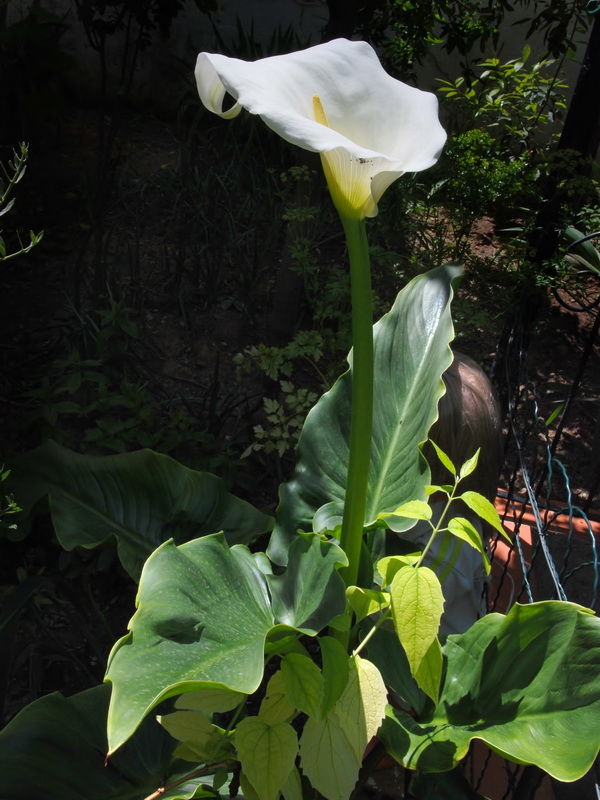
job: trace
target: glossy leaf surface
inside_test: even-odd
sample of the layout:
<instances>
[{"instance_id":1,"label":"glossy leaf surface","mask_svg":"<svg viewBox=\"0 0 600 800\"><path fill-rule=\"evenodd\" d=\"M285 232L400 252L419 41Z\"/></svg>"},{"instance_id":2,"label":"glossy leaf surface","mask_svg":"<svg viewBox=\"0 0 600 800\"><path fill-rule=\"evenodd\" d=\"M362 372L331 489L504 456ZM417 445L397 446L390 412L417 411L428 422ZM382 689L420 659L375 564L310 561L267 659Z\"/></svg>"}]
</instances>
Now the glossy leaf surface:
<instances>
[{"instance_id":1,"label":"glossy leaf surface","mask_svg":"<svg viewBox=\"0 0 600 800\"><path fill-rule=\"evenodd\" d=\"M374 326L374 407L372 452L365 524L374 523L381 512L392 512L404 503L425 497L426 469L417 446L425 440L437 414L437 403L443 392L442 374L452 361L449 343L454 333L450 317L451 283L460 273L460 267L448 265L418 276L401 291L392 309ZM288 547L297 530L334 530L341 520L344 502L349 448L352 372L351 367L318 402L308 415L299 441L297 466L291 480L281 487L276 526L269 547L269 554L276 563L286 563ZM412 527L414 520L392 516L384 518L391 530L401 531Z\"/></svg>"},{"instance_id":2,"label":"glossy leaf surface","mask_svg":"<svg viewBox=\"0 0 600 800\"><path fill-rule=\"evenodd\" d=\"M466 753L471 739L480 738L497 752L516 763L535 764L559 780L571 781L583 776L591 766L600 746L600 620L586 609L567 602L543 602L524 606L515 605L508 615L491 614L478 621L465 634L449 636L443 648L446 680L442 685L438 706L417 718L390 708L380 734L391 754L405 766L423 772L444 772L453 769Z\"/></svg>"},{"instance_id":3,"label":"glossy leaf surface","mask_svg":"<svg viewBox=\"0 0 600 800\"><path fill-rule=\"evenodd\" d=\"M94 548L113 535L117 540L120 559L131 576L138 580L144 560L162 543L172 537L178 544L197 537L223 531L230 544L245 543L270 530L272 519L229 493L220 479L209 473L191 470L167 456L145 450L110 456L80 455L49 441L15 461L10 478L10 490L16 494L22 507L29 512L40 499L48 494L53 522L60 543L67 551L77 547Z\"/></svg>"},{"instance_id":4,"label":"glossy leaf surface","mask_svg":"<svg viewBox=\"0 0 600 800\"><path fill-rule=\"evenodd\" d=\"M106 720L110 690L108 686L100 686L67 698L57 693L46 696L26 707L0 734L0 770L3 800L46 800L53 797L62 800L138 800L158 788L169 771L169 764L175 743L154 720L147 720L132 741L104 765L107 749Z\"/></svg>"},{"instance_id":5,"label":"glossy leaf surface","mask_svg":"<svg viewBox=\"0 0 600 800\"><path fill-rule=\"evenodd\" d=\"M227 689L247 694L256 690L262 680L265 642L270 632L299 619L302 632L314 635L345 609L344 585L335 567L346 560L337 545L322 542L318 537L300 537L291 549L288 569L277 580L278 596L271 596L268 577L260 571L247 548L239 545L229 548L223 535L212 535L178 546L166 542L146 562L140 583L137 611L130 623L130 633L116 644L110 656L107 678L113 685L109 723L109 739L111 752L125 742L147 714L162 700L179 694L209 689ZM312 587L319 584L326 575L323 594L312 595ZM286 574L294 585L292 590L286 588ZM307 539L314 539L316 546L306 546ZM281 596L290 601L282 604Z\"/></svg>"}]
</instances>

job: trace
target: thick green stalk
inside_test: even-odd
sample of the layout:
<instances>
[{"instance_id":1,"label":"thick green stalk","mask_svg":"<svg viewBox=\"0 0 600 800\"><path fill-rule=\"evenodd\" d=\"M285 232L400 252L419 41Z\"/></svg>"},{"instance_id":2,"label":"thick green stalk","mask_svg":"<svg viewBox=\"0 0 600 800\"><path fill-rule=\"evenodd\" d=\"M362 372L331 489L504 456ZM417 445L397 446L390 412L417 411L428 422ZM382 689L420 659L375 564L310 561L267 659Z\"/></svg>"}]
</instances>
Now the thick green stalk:
<instances>
[{"instance_id":1,"label":"thick green stalk","mask_svg":"<svg viewBox=\"0 0 600 800\"><path fill-rule=\"evenodd\" d=\"M373 319L370 264L365 220L352 219L340 214L346 236L350 263L352 314L352 392L350 444L345 501L340 545L348 557L349 565L341 573L347 586L357 584L369 475L371 449L373 406Z\"/></svg>"}]
</instances>

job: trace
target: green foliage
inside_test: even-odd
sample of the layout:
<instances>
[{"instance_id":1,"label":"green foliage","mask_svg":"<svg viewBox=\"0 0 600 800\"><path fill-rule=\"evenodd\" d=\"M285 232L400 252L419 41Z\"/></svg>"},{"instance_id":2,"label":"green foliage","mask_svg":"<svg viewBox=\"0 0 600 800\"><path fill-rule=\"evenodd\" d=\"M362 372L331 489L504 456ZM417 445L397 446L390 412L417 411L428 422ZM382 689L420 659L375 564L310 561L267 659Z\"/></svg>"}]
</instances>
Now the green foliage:
<instances>
[{"instance_id":1,"label":"green foliage","mask_svg":"<svg viewBox=\"0 0 600 800\"><path fill-rule=\"evenodd\" d=\"M459 485L477 466L478 453L461 465L433 446L450 477L448 485L427 487L429 473L419 450L435 417L453 334L449 307L457 268L450 264L409 282L391 311L375 327L375 419L360 585L345 587L339 572L348 562L338 543L346 493L352 366L314 406L301 433L296 472L281 488L276 530L266 554L246 546L270 527L269 517L230 494L215 476L191 470L152 451L124 453L137 443L167 449L184 443L207 444L186 413L159 414L153 391L131 368L145 337L128 303L112 300L93 316L91 348L75 347L28 399L38 404L37 419L56 431L69 421L64 438L113 456L78 455L50 443L13 462L7 486L30 516L47 496L55 535L64 548L97 548L114 538L124 567L141 583L129 632L112 647L106 679L112 684L109 710L106 686L66 699L54 694L27 708L0 735L0 770L8 798L85 797L101 799L218 797L241 789L248 800L298 800L316 790L329 800L346 800L355 787L369 741L376 735L405 768L417 770L415 792L444 791L444 773L456 767L475 737L517 762L539 764L561 780L573 780L587 771L598 750L597 718L600 693L600 631L596 617L566 602L517 607L506 617L491 614L460 636L439 637L448 564L428 562L433 543L444 538L490 565L475 518L504 533L492 505ZM328 240L316 203L273 195L273 170L259 178L251 148L229 139L232 168L200 170L194 161L212 162L214 144L203 140L173 174L157 176L151 188L167 188L170 212L160 224L180 238L169 290L181 299L190 280L206 304L248 312L283 221L289 226L292 269L301 274L316 330L301 331L286 347L252 346L236 358L240 373L258 369L283 392L263 399L266 421L251 449L292 450L304 413L315 401L302 371L309 369L316 385L328 386L331 364L322 353L340 348L347 333L348 288L345 272L323 252ZM529 147L535 119L557 85L540 76L548 65L528 67L526 53L520 62L486 62L487 75L446 88L450 100L477 120L477 126L449 142L449 171L432 187L419 188L393 210L409 209L412 239L433 259L464 248L474 216L503 202L519 203L536 169L520 150ZM438 24L441 40L467 57L473 46L492 38L505 4L488 5L485 19L470 0L463 0L454 17L448 3L426 3L420 16L411 2L387 3L397 25L416 25L396 55L398 63L420 57L420 26ZM126 20L124 6L79 3L95 11L87 30L102 39ZM398 277L408 256L390 246L392 224L380 216L380 275ZM418 522L432 534L420 551L388 556L385 541ZM26 582L13 593L9 611L20 610L40 585ZM389 689L398 695L412 713L386 708ZM444 496L443 514L434 521L428 495ZM289 171L290 187L313 179L309 171ZM222 265L237 264L239 278L228 279ZM454 517L455 500L467 507L469 517ZM0 615L0 639L12 620ZM263 206L263 222L255 223L257 205ZM255 47L253 33L239 44ZM269 145L261 137L265 165Z\"/></svg>"},{"instance_id":2,"label":"green foliage","mask_svg":"<svg viewBox=\"0 0 600 800\"><path fill-rule=\"evenodd\" d=\"M146 559L159 544L169 538L181 543L195 536L222 531L230 543L247 542L270 530L272 520L248 504L228 493L223 482L212 474L190 470L166 456L147 450L105 457L78 455L50 441L16 460L10 480L27 514L31 515L39 500L48 496L57 536L62 546L68 550L78 547L94 548L110 537L116 537L120 559L131 576L137 578Z\"/></svg>"},{"instance_id":3,"label":"green foliage","mask_svg":"<svg viewBox=\"0 0 600 800\"><path fill-rule=\"evenodd\" d=\"M250 346L233 358L240 375L260 371L270 380L277 383L282 393L276 397L263 397L264 421L254 426L256 440L242 453L242 459L254 451L275 452L282 457L296 446L306 415L317 399L317 394L306 387L298 387L288 378L297 373L300 365L308 365L310 371L319 377L321 382L327 383L319 368L325 346L324 338L319 330L299 331L285 348L263 345Z\"/></svg>"},{"instance_id":4,"label":"green foliage","mask_svg":"<svg viewBox=\"0 0 600 800\"><path fill-rule=\"evenodd\" d=\"M468 70L472 53L478 50L482 52L490 42L495 46L498 40L498 27L504 16L507 4L490 2L483 3L472 0L426 0L420 3L413 0L387 0L378 4L374 15L363 24L363 35L380 46L383 50L385 60L391 71L404 78L412 73L414 62L421 63L431 50L440 47L450 52L457 52L463 59L462 68Z\"/></svg>"},{"instance_id":5,"label":"green foliage","mask_svg":"<svg viewBox=\"0 0 600 800\"><path fill-rule=\"evenodd\" d=\"M171 759L173 741L154 720L147 720L139 737L109 764L104 763L106 748L105 723L110 691L108 686L100 686L67 699L57 693L46 696L22 711L0 735L0 767L6 784L7 800L24 800L49 794L69 800L78 800L82 797L100 800L111 798L134 800L152 791L160 780ZM37 769L30 769L35 761Z\"/></svg>"},{"instance_id":6,"label":"green foliage","mask_svg":"<svg viewBox=\"0 0 600 800\"><path fill-rule=\"evenodd\" d=\"M202 469L220 467L228 481L235 480L239 472L240 461L232 448L218 444L222 426L230 414L234 413L235 397L224 398L218 408L210 401L216 387L209 385L201 404L195 404L196 414L184 398L170 395L147 378L146 372L140 366L146 340L137 323L135 311L123 302L109 298L110 306L83 318L77 341L66 357L56 359L37 387L24 392L25 408L21 424L28 432L35 431L41 441L51 438L61 444L93 454L123 453L141 448L149 448L177 457L192 466Z\"/></svg>"},{"instance_id":7,"label":"green foliage","mask_svg":"<svg viewBox=\"0 0 600 800\"><path fill-rule=\"evenodd\" d=\"M28 147L24 142L20 144L19 152L13 151L14 155L13 160L9 161L7 165L0 163L0 216L9 213L14 206L15 198L10 198L16 185L21 181L25 174L28 156ZM0 263L7 260L28 252L42 240L43 232L36 233L29 231L29 244L24 244L17 232L19 248L12 251L8 251L4 238L0 234Z\"/></svg>"},{"instance_id":8,"label":"green foliage","mask_svg":"<svg viewBox=\"0 0 600 800\"><path fill-rule=\"evenodd\" d=\"M109 746L112 753L131 736L148 713L162 700L184 693L224 687L246 695L258 690L263 676L265 643L270 653L284 654L295 629L313 636L343 610L345 603L343 584L335 568L336 563L345 563L345 555L336 545L323 543L317 535L298 536L291 548L288 569L280 575L263 574L260 563L244 546L229 548L221 535L200 538L179 547L167 542L147 561L140 583L137 614L130 624L130 633L116 644L110 656L107 677L113 685L109 725ZM191 593L179 578L188 574L190 582L201 590ZM168 658L154 659L158 647Z\"/></svg>"},{"instance_id":9,"label":"green foliage","mask_svg":"<svg viewBox=\"0 0 600 800\"><path fill-rule=\"evenodd\" d=\"M9 494L4 496L3 501L0 501L0 531L4 529L13 530L17 527L15 523L6 518L23 511L16 501L13 494ZM10 470L5 470L2 466L0 469L0 483L6 480L10 474Z\"/></svg>"},{"instance_id":10,"label":"green foliage","mask_svg":"<svg viewBox=\"0 0 600 800\"><path fill-rule=\"evenodd\" d=\"M556 122L566 109L565 98L566 84L558 76L557 66L553 60L544 59L529 66L531 48L526 44L521 57L503 63L496 57L487 59L476 65L480 76L470 81L461 76L454 81L441 81L440 93L464 116L462 124L468 127L474 126L492 131L502 152L517 154L539 145L542 127ZM554 132L546 133L546 144L559 135L555 128Z\"/></svg>"},{"instance_id":11,"label":"green foliage","mask_svg":"<svg viewBox=\"0 0 600 800\"><path fill-rule=\"evenodd\" d=\"M474 74L473 58L477 52L499 51L501 42L501 26L509 12L511 25L527 28L524 39L528 40L539 30L545 48L556 59L568 53L572 58L581 42L574 39L587 31L591 23L587 0L517 0L512 5L505 0L480 2L476 0L384 0L375 4L366 4L359 16L359 27L362 37L378 46L390 71L405 79L413 74L415 62L420 63L437 48L459 55L461 70L468 81ZM524 17L518 13L518 8L523 8Z\"/></svg>"},{"instance_id":12,"label":"green foliage","mask_svg":"<svg viewBox=\"0 0 600 800\"><path fill-rule=\"evenodd\" d=\"M502 756L518 763L535 763L558 780L571 781L588 771L596 756L598 743L592 741L598 702L600 620L589 611L573 604L546 602L525 606L515 605L507 615L491 614L480 620L465 634L449 637L443 647L445 680L442 686L438 703L412 718L405 712L389 708L380 735L394 758L407 767L422 772L443 772L453 769L465 755L473 738L481 739ZM573 710L578 722L565 737L564 719Z\"/></svg>"},{"instance_id":13,"label":"green foliage","mask_svg":"<svg viewBox=\"0 0 600 800\"><path fill-rule=\"evenodd\" d=\"M528 153L518 156L507 157L501 150L496 140L486 131L475 129L451 137L446 148L441 183L435 198L453 214L453 218L462 222L462 230L470 230L474 220L485 215L494 216L499 209L504 213L531 198L534 174L536 170Z\"/></svg>"},{"instance_id":14,"label":"green foliage","mask_svg":"<svg viewBox=\"0 0 600 800\"><path fill-rule=\"evenodd\" d=\"M574 37L578 34L584 33L592 23L593 4L586 0L537 0L517 0L518 6L524 6L531 15L525 17L520 21L520 25L528 25L526 36L527 40L537 31L542 32L544 41L553 57L557 57L566 53L573 55L575 51Z\"/></svg>"},{"instance_id":15,"label":"green foliage","mask_svg":"<svg viewBox=\"0 0 600 800\"><path fill-rule=\"evenodd\" d=\"M263 397L263 407L266 423L255 425L253 429L256 439L242 454L242 458L247 457L251 452L260 451L267 453L276 452L280 458L296 446L307 414L317 400L317 394L304 387L297 387L289 381L280 381L280 385L283 396L283 404L276 399Z\"/></svg>"}]
</instances>

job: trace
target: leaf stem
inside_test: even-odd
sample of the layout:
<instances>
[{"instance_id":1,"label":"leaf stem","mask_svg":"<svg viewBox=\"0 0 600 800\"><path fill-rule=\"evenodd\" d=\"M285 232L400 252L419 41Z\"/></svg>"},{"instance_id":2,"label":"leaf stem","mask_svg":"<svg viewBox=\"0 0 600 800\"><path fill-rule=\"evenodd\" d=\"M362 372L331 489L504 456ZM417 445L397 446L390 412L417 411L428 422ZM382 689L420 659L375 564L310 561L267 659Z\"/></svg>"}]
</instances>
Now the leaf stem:
<instances>
[{"instance_id":1,"label":"leaf stem","mask_svg":"<svg viewBox=\"0 0 600 800\"><path fill-rule=\"evenodd\" d=\"M348 558L349 564L340 572L347 586L355 585L357 580L365 516L371 449L373 406L373 319L370 264L365 220L353 219L340 214L347 242L350 266L352 311L352 389L350 443L345 500L340 543Z\"/></svg>"},{"instance_id":2,"label":"leaf stem","mask_svg":"<svg viewBox=\"0 0 600 800\"><path fill-rule=\"evenodd\" d=\"M220 768L227 768L227 762L223 762L218 764L206 765L198 769L192 771L174 782L159 788L143 799L145 800L160 800L166 792L183 784L192 779L213 773Z\"/></svg>"},{"instance_id":3,"label":"leaf stem","mask_svg":"<svg viewBox=\"0 0 600 800\"><path fill-rule=\"evenodd\" d=\"M442 526L448 513L450 506L455 498L456 491L458 486L458 481L457 479L451 493L447 495L448 499L432 532L432 534L419 559L414 568L419 568L422 564L434 541L437 536L442 530L446 530L448 528L442 528Z\"/></svg>"},{"instance_id":4,"label":"leaf stem","mask_svg":"<svg viewBox=\"0 0 600 800\"><path fill-rule=\"evenodd\" d=\"M391 612L389 611L382 612L371 628L364 637L358 646L353 650L352 655L354 656L358 655L375 633L381 626L384 622L391 618Z\"/></svg>"}]
</instances>

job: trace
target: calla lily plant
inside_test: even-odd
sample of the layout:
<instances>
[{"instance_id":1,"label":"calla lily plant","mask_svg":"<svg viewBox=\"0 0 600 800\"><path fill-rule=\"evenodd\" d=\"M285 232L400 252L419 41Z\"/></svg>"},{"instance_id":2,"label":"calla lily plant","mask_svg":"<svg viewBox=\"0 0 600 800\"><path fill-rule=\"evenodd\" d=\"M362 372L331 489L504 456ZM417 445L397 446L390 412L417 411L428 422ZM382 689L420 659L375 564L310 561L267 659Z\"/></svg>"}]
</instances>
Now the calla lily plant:
<instances>
[{"instance_id":1,"label":"calla lily plant","mask_svg":"<svg viewBox=\"0 0 600 800\"><path fill-rule=\"evenodd\" d=\"M350 265L352 302L353 374L351 429L346 498L340 543L350 561L344 573L347 586L356 582L364 519L371 445L373 404L373 368L372 305L368 246L364 220L377 214L379 202L386 189L404 173L424 170L436 163L447 137L439 121L437 97L396 80L386 73L372 47L364 42L339 39L298 52L248 62L218 54L200 53L194 70L200 97L206 108L227 120L236 117L242 109L258 116L285 140L320 155L326 180L346 234ZM226 95L233 97L234 105L224 108Z\"/></svg>"},{"instance_id":2,"label":"calla lily plant","mask_svg":"<svg viewBox=\"0 0 600 800\"><path fill-rule=\"evenodd\" d=\"M92 548L116 538L120 563L139 584L135 615L109 655L105 684L67 698L52 693L24 709L0 734L0 772L6 798L100 800L221 798L241 790L247 800L298 800L319 795L329 800L348 800L386 752L415 775L410 791L415 797L476 796L455 771L476 738L505 758L539 766L563 782L581 777L595 761L600 743L600 620L590 611L570 603L516 604L507 616L488 613L462 634L438 636L448 594L443 593L444 572L454 568L457 549L423 563L435 539L474 549L490 570L481 534L467 518L452 517L447 508L457 499L502 534L502 526L489 500L458 485L476 469L479 451L461 465L434 447L449 477L443 486L433 486L419 450L436 418L445 373L452 361L450 304L459 266L449 264L417 276L400 291L392 309L373 326L366 218L374 216L385 189L401 174L424 169L435 163L445 139L434 96L399 83L384 72L373 50L366 43L338 40L299 52L249 63L204 52L197 60L196 77L203 104L213 112L230 119L246 108L289 142L320 154L327 182L347 237L351 281L353 350L349 368L309 412L298 444L296 471L281 488L275 520L228 492L221 480L148 450L105 456L80 455L49 441L11 465L10 490L30 515L47 496L57 539L64 548ZM6 640L12 623L43 577L33 576L11 594L0 630ZM431 535L421 553L400 536L418 521ZM445 508L434 520L426 495L447 495ZM252 552L247 545L272 530L267 553ZM400 707L387 704L392 691ZM235 104L223 109L226 93Z\"/></svg>"}]
</instances>

